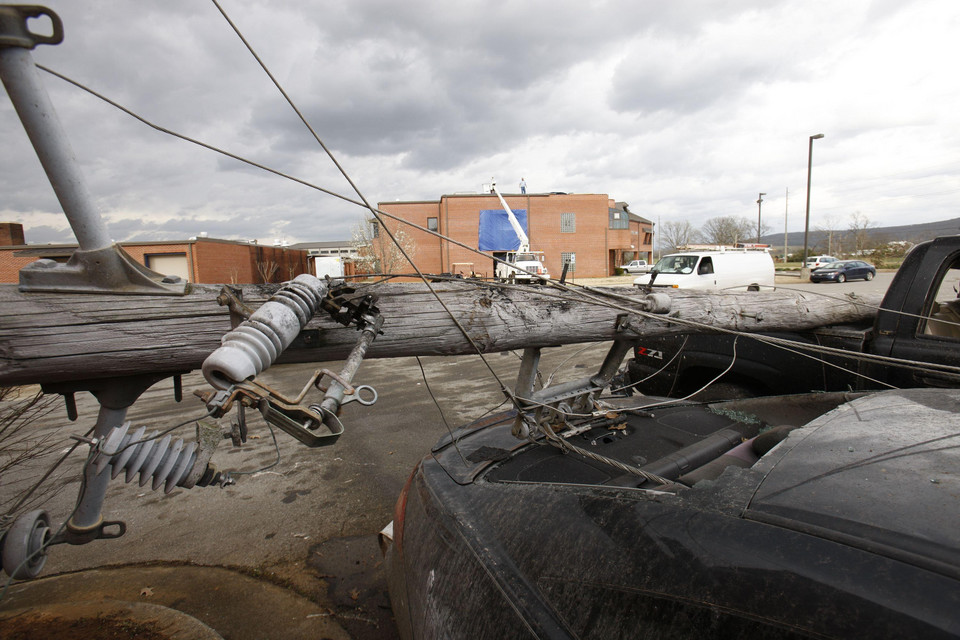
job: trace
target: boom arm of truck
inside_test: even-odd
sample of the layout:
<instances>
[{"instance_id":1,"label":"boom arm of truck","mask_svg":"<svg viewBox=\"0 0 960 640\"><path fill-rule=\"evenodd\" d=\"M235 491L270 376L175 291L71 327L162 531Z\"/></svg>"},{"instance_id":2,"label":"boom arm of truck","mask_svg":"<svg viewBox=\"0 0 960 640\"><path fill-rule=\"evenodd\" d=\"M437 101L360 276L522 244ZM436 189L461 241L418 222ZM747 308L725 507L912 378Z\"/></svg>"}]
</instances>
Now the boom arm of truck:
<instances>
[{"instance_id":1,"label":"boom arm of truck","mask_svg":"<svg viewBox=\"0 0 960 640\"><path fill-rule=\"evenodd\" d=\"M530 246L529 239L512 210L508 205L496 186L495 182L491 180L491 188L497 196L503 208L507 213L508 219L512 227L520 241L519 252L526 252L530 251Z\"/></svg>"}]
</instances>

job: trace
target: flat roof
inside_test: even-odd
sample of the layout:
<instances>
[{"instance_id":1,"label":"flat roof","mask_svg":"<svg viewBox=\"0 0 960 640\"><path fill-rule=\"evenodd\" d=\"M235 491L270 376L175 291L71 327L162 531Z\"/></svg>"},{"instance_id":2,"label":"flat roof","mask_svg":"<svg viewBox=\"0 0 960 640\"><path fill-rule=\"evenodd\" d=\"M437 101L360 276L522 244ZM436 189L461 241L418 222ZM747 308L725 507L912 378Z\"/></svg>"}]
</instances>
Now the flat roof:
<instances>
[{"instance_id":1,"label":"flat roof","mask_svg":"<svg viewBox=\"0 0 960 640\"><path fill-rule=\"evenodd\" d=\"M280 245L264 244L242 240L234 240L204 237L196 237L187 239L144 241L127 241L116 243L123 247L164 246L194 244L201 241L230 244L243 246L278 247ZM70 255L73 251L79 248L79 244L27 244L25 245L13 245L0 248L9 250L15 249L14 255L21 257ZM297 249L296 245L279 248ZM332 246L343 246L336 244Z\"/></svg>"}]
</instances>

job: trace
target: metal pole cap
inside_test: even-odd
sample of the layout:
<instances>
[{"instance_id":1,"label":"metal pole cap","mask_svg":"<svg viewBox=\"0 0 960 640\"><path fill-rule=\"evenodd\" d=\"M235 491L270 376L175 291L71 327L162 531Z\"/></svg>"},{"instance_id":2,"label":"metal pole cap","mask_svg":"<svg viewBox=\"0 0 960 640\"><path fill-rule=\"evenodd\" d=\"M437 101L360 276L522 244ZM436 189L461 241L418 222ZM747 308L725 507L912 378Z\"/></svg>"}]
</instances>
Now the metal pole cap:
<instances>
[{"instance_id":1,"label":"metal pole cap","mask_svg":"<svg viewBox=\"0 0 960 640\"><path fill-rule=\"evenodd\" d=\"M61 18L54 12L48 8L37 5L0 5L0 48L17 47L32 49L41 44L60 44L63 39L63 28ZM49 17L52 23L53 33L49 35L42 35L31 32L27 20L31 18L38 18L44 16Z\"/></svg>"}]
</instances>

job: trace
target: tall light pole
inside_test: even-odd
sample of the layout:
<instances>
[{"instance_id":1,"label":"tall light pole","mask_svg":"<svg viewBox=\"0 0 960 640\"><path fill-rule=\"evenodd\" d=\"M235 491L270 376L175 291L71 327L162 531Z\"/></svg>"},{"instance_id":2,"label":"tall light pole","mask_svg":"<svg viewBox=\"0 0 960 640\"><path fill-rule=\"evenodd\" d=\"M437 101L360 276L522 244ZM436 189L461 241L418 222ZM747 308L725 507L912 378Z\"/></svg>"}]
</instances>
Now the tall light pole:
<instances>
[{"instance_id":1,"label":"tall light pole","mask_svg":"<svg viewBox=\"0 0 960 640\"><path fill-rule=\"evenodd\" d=\"M808 162L808 172L806 202L806 213L804 237L804 244L801 268L805 268L807 259L809 224L810 202L811 171L812 169L812 158L813 140L824 138L824 134L820 133L809 137Z\"/></svg>"},{"instance_id":2,"label":"tall light pole","mask_svg":"<svg viewBox=\"0 0 960 640\"><path fill-rule=\"evenodd\" d=\"M763 200L762 196L767 194L760 191L759 196L757 201L758 207L758 216L757 239L757 244L760 244L761 238L761 209Z\"/></svg>"},{"instance_id":3,"label":"tall light pole","mask_svg":"<svg viewBox=\"0 0 960 640\"><path fill-rule=\"evenodd\" d=\"M785 202L784 225L784 248L783 261L785 264L788 260L788 214L789 192L789 188L785 188Z\"/></svg>"}]
</instances>

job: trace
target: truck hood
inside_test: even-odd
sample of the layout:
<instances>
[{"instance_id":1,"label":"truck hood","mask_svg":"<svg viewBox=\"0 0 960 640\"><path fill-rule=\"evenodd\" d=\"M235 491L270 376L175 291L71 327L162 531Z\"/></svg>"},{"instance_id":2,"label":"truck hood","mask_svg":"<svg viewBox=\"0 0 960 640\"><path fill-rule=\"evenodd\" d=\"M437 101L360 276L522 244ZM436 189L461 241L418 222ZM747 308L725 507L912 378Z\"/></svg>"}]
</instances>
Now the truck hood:
<instances>
[{"instance_id":1,"label":"truck hood","mask_svg":"<svg viewBox=\"0 0 960 640\"><path fill-rule=\"evenodd\" d=\"M659 274L654 282L654 287L662 286L667 287L671 287L674 285L685 285L684 288L690 288L691 282L691 274ZM650 274L645 274L638 277L634 280L634 285L647 285L650 280Z\"/></svg>"},{"instance_id":2,"label":"truck hood","mask_svg":"<svg viewBox=\"0 0 960 640\"><path fill-rule=\"evenodd\" d=\"M872 394L845 404L793 432L780 446L759 462L755 469L765 474L744 514L747 518L764 521L876 549L950 573L960 573L960 529L957 525L960 508L960 390L912 389Z\"/></svg>"}]
</instances>

